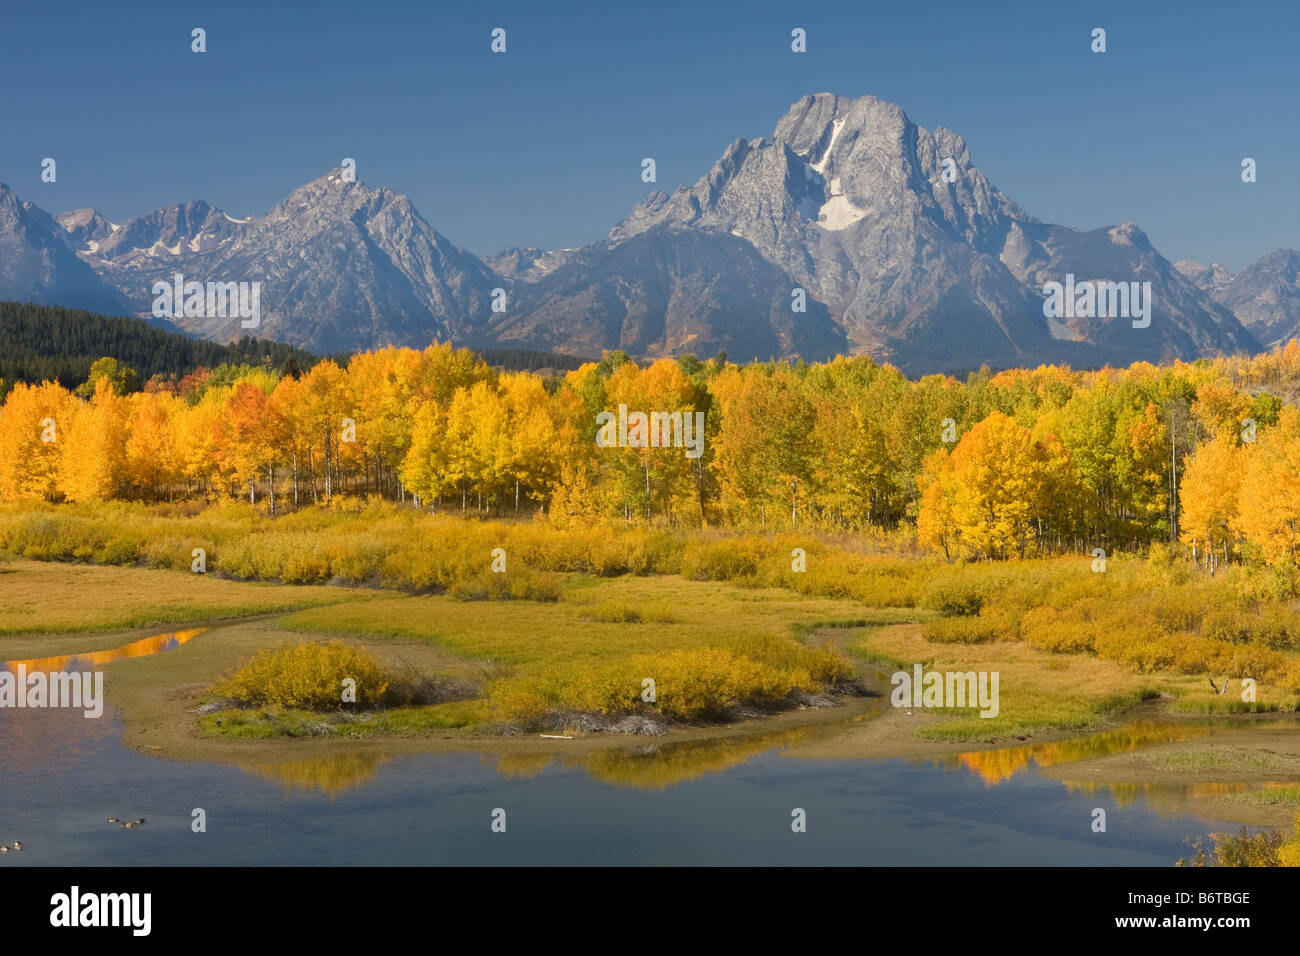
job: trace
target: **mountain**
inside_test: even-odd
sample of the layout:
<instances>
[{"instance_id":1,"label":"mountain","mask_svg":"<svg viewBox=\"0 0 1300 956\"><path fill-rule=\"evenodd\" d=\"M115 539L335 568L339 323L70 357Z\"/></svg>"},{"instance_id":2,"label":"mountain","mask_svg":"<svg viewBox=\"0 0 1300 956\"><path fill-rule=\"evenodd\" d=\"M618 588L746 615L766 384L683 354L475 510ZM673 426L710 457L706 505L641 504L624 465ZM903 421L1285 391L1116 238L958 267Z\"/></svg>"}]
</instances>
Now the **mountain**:
<instances>
[{"instance_id":1,"label":"mountain","mask_svg":"<svg viewBox=\"0 0 1300 956\"><path fill-rule=\"evenodd\" d=\"M530 282L540 279L568 261L576 250L571 249L550 251L533 248L512 247L494 256L484 258L484 264L496 274L504 278Z\"/></svg>"},{"instance_id":2,"label":"mountain","mask_svg":"<svg viewBox=\"0 0 1300 956\"><path fill-rule=\"evenodd\" d=\"M110 222L95 209L80 209L60 214L54 218L66 234L64 238L75 251L89 250L94 252L100 243L119 228Z\"/></svg>"},{"instance_id":3,"label":"mountain","mask_svg":"<svg viewBox=\"0 0 1300 956\"><path fill-rule=\"evenodd\" d=\"M1187 260L1175 264L1178 269L1225 308L1230 309L1257 338L1268 347L1283 344L1292 338L1300 338L1300 252L1290 249L1281 249L1250 264L1234 275L1216 262L1209 268Z\"/></svg>"},{"instance_id":4,"label":"mountain","mask_svg":"<svg viewBox=\"0 0 1300 956\"><path fill-rule=\"evenodd\" d=\"M84 217L86 212L94 213L89 219L92 228L87 229L87 248L83 250L90 258L123 264L141 255L155 258L181 255L183 250L190 253L207 253L243 234L247 220L236 220L201 200L167 206L148 215L131 219L120 226L109 225L109 233L105 235L100 224L102 217L90 210L58 217L67 229L72 216ZM68 229L70 235L75 237L74 229Z\"/></svg>"},{"instance_id":5,"label":"mountain","mask_svg":"<svg viewBox=\"0 0 1300 956\"><path fill-rule=\"evenodd\" d=\"M724 350L735 360L786 358L825 359L839 352L870 354L913 373L1058 362L1090 366L1257 351L1258 335L1271 342L1297 329L1296 269L1284 250L1233 277L1221 268L1169 263L1132 221L1082 231L1035 219L987 179L957 132L916 126L899 106L868 96L853 99L821 92L793 103L768 137L735 140L694 185L650 193L602 240L578 249L511 248L482 260L446 239L399 193L347 180L338 168L292 192L263 216L237 219L201 200L175 204L116 226L91 208L52 217L0 191L0 295L73 304L108 294L121 310L216 341L230 341L247 332L323 353L394 344L422 347L435 338L480 348L533 349L591 355L619 347L640 358ZM259 283L261 321L248 331L237 318L151 317L154 282L172 283L178 273L188 281ZM1136 329L1129 316L1083 317L1043 314L1048 285L1073 282L1150 283L1150 324Z\"/></svg>"},{"instance_id":6,"label":"mountain","mask_svg":"<svg viewBox=\"0 0 1300 956\"><path fill-rule=\"evenodd\" d=\"M1191 260L1180 260L1174 263L1175 268L1203 291L1214 297L1217 293L1232 280L1232 273L1221 264L1216 262L1206 266Z\"/></svg>"},{"instance_id":7,"label":"mountain","mask_svg":"<svg viewBox=\"0 0 1300 956\"><path fill-rule=\"evenodd\" d=\"M53 218L30 202L23 203L6 184L0 181L0 298L44 304L58 304L112 312L121 310L124 304L118 295L103 282L89 266L74 254L65 241L63 228Z\"/></svg>"},{"instance_id":8,"label":"mountain","mask_svg":"<svg viewBox=\"0 0 1300 956\"><path fill-rule=\"evenodd\" d=\"M122 304L117 311L128 311L171 333L186 331L171 317L156 317L151 314L153 281L162 280L171 283L177 271L189 278L206 279L195 265L201 253L209 253L241 234L246 221L235 220L201 200L171 205L150 214L115 225L91 208L60 214L55 218L65 231L65 242L117 292ZM206 336L224 341L249 332L241 329L227 338Z\"/></svg>"},{"instance_id":9,"label":"mountain","mask_svg":"<svg viewBox=\"0 0 1300 956\"><path fill-rule=\"evenodd\" d=\"M1218 354L1259 351L1259 343L1230 310L1217 303L1156 250L1136 223L1126 222L1119 225L1081 232L1056 225L1016 223L1000 258L1030 290L1040 290L1046 281L1061 281L1066 274L1074 274L1077 281L1087 279L1151 282L1151 325L1146 329L1134 329L1128 320L1064 319L1048 325L1054 336L1082 342L1093 363L1127 364L1135 360L1164 361Z\"/></svg>"},{"instance_id":10,"label":"mountain","mask_svg":"<svg viewBox=\"0 0 1300 956\"><path fill-rule=\"evenodd\" d=\"M187 281L260 282L260 323L256 334L322 353L391 344L423 347L434 339L469 341L489 311L491 290L500 284L487 266L434 231L405 196L345 179L338 169L297 189L260 218L236 219L202 201L174 205L123 224L95 249L85 248L81 255L129 299L138 315L152 309L154 281L171 282L178 271ZM227 342L244 331L238 318L172 317L176 325L194 335Z\"/></svg>"},{"instance_id":11,"label":"mountain","mask_svg":"<svg viewBox=\"0 0 1300 956\"><path fill-rule=\"evenodd\" d=\"M735 359L795 356L830 356L845 349L845 339L822 304L810 300L806 314L792 314L790 291L795 283L747 242L727 235L662 226L624 240L598 243L573 252L566 260L533 283L516 283L511 290L517 301L487 328L491 340L541 350L556 349L584 354L599 354L602 350L620 348L634 355L653 358L692 353L708 357L723 349Z\"/></svg>"},{"instance_id":12,"label":"mountain","mask_svg":"<svg viewBox=\"0 0 1300 956\"><path fill-rule=\"evenodd\" d=\"M982 361L1006 364L1066 359L1087 364L1194 357L1201 354L1258 349L1258 344L1236 319L1163 258L1133 223L1084 232L1039 222L993 186L971 162L965 139L941 127L932 133L912 123L898 106L868 96L853 100L825 93L800 99L777 124L772 138L736 141L694 186L650 194L610 235L621 241L667 223L744 239L824 303L854 349L887 358L912 371L944 370ZM1064 281L1068 272L1077 280L1151 281L1154 311L1151 327L1137 330L1125 319L1086 319L1051 323L1043 316L1044 282Z\"/></svg>"}]
</instances>

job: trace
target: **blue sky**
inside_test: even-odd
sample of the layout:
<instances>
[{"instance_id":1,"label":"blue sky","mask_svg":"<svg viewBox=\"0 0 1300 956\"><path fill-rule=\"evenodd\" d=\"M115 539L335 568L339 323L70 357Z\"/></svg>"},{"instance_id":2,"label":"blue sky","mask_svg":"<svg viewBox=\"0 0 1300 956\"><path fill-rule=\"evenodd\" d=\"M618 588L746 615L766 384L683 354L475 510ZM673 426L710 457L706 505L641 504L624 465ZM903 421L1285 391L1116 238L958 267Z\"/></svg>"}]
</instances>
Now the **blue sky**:
<instances>
[{"instance_id":1,"label":"blue sky","mask_svg":"<svg viewBox=\"0 0 1300 956\"><path fill-rule=\"evenodd\" d=\"M95 205L115 223L172 202L202 197L236 216L262 213L291 190L352 156L363 181L405 192L437 230L475 253L493 253L507 246L572 247L601 238L652 187L640 182L641 158L656 158L659 189L695 182L733 139L768 135L790 104L804 93L871 94L899 104L921 127L947 126L966 137L973 161L1002 190L1038 218L1086 229L1135 219L1168 257L1220 261L1234 269L1281 246L1300 247L1300 61L1296 54L1300 6L1295 0L1088 3L1002 2L839 3L502 2L124 3L9 3L0 34L0 180L50 212ZM489 53L490 30L507 29L507 54ZM208 53L190 52L190 29L206 28ZM1089 52L1093 27L1107 29L1108 53ZM58 183L39 181L44 156L58 160ZM1258 183L1239 181L1244 156L1258 160ZM790 52L790 30L807 29L808 53Z\"/></svg>"}]
</instances>

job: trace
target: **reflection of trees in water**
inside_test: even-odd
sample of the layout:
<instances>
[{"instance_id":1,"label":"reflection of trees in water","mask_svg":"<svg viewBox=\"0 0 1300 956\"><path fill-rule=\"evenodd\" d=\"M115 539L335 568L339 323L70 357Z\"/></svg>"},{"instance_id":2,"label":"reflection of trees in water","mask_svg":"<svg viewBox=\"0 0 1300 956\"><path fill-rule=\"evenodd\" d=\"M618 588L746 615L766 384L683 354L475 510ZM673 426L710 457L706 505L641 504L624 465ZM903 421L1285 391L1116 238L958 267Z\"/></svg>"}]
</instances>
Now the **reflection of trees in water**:
<instances>
[{"instance_id":1,"label":"reflection of trees in water","mask_svg":"<svg viewBox=\"0 0 1300 956\"><path fill-rule=\"evenodd\" d=\"M1140 721L1120 728L1083 737L1051 742L1029 744L1008 748L943 756L934 759L935 764L945 767L962 766L976 773L989 785L1000 783L1033 764L1044 767L1131 751L1155 744L1175 742L1213 734L1215 729L1204 725L1182 724L1154 721Z\"/></svg>"},{"instance_id":2,"label":"reflection of trees in water","mask_svg":"<svg viewBox=\"0 0 1300 956\"><path fill-rule=\"evenodd\" d=\"M157 634L111 649L19 661L5 661L0 666L15 673L20 665L24 665L29 674L35 671L47 672L84 671L130 658L146 656L174 649L204 632L207 628L195 628Z\"/></svg>"},{"instance_id":3,"label":"reflection of trees in water","mask_svg":"<svg viewBox=\"0 0 1300 956\"><path fill-rule=\"evenodd\" d=\"M44 773L58 772L60 767L72 767L85 754L114 733L114 725L107 712L99 719L85 719L84 708L45 707L36 709L7 707L0 711L0 773L16 775L20 772L30 775L33 768L39 765ZM0 662L0 668L16 675L20 666L29 674L36 673L87 672L124 659L151 655L179 647L207 629L195 628L187 630L161 633L114 648L98 651L31 659ZM25 688L17 687L17 693L25 693Z\"/></svg>"},{"instance_id":4,"label":"reflection of trees in water","mask_svg":"<svg viewBox=\"0 0 1300 956\"><path fill-rule=\"evenodd\" d=\"M654 742L577 754L516 752L481 757L506 778L531 779L553 764L585 770L593 779L621 787L661 790L709 773L725 771L771 749L806 742L836 730L836 725L812 725L746 735L671 743ZM1216 727L1146 721L1081 738L988 751L914 759L916 764L929 762L947 769L965 768L978 774L990 787L1035 764L1042 767L1136 750L1148 746L1215 734ZM353 753L311 760L241 765L242 770L295 787L320 790L332 796L370 781L387 755ZM1164 816L1182 816L1187 799L1282 786L1278 783L1164 784L1064 783L1070 791L1091 794L1103 789L1111 793L1117 804L1125 807L1144 795L1152 809Z\"/></svg>"},{"instance_id":5,"label":"reflection of trees in water","mask_svg":"<svg viewBox=\"0 0 1300 956\"><path fill-rule=\"evenodd\" d=\"M529 779L537 775L556 759L556 755L544 753L539 754L531 753L514 753L502 755L496 759L496 771L508 778ZM491 761L486 756L484 761Z\"/></svg>"},{"instance_id":6,"label":"reflection of trees in water","mask_svg":"<svg viewBox=\"0 0 1300 956\"><path fill-rule=\"evenodd\" d=\"M587 754L563 757L564 765L582 767L595 779L618 786L642 789L664 789L709 773L722 771L743 763L756 754L777 747L804 742L825 731L824 727L813 725L734 738L719 738L670 744L648 744L639 747L599 751Z\"/></svg>"},{"instance_id":7,"label":"reflection of trees in water","mask_svg":"<svg viewBox=\"0 0 1300 956\"><path fill-rule=\"evenodd\" d=\"M1003 782L1031 765L1046 767L1139 750L1146 747L1209 736L1228 728L1186 723L1153 721L1136 722L1117 729L1074 739L936 757L932 762L947 769L960 767L973 771L990 786ZM1119 807L1131 806L1142 798L1151 810L1161 817L1178 818L1187 814L1189 801L1201 798L1293 786L1284 782L1172 783L1155 782L1129 783L1090 781L1062 781L1068 792L1086 795L1108 793ZM1267 725L1253 725L1253 729L1267 729Z\"/></svg>"},{"instance_id":8,"label":"reflection of trees in water","mask_svg":"<svg viewBox=\"0 0 1300 956\"><path fill-rule=\"evenodd\" d=\"M809 740L827 728L814 725L740 737L665 744L651 743L619 749L569 755L551 753L519 752L484 757L504 778L531 779L553 764L582 769L595 779L623 787L662 789L709 773L727 770L766 750ZM380 754L347 753L318 759L239 765L243 771L282 783L286 788L315 789L334 796L348 789L369 783L388 757Z\"/></svg>"},{"instance_id":9,"label":"reflection of trees in water","mask_svg":"<svg viewBox=\"0 0 1300 956\"><path fill-rule=\"evenodd\" d=\"M346 753L329 757L271 763L240 764L240 769L245 772L278 782L288 791L295 789L318 790L333 797L349 789L363 785L374 778L380 765L386 762L390 757L373 753Z\"/></svg>"},{"instance_id":10,"label":"reflection of trees in water","mask_svg":"<svg viewBox=\"0 0 1300 956\"><path fill-rule=\"evenodd\" d=\"M1143 797L1147 807L1160 816L1166 818L1180 818L1188 813L1188 803L1193 800L1239 793L1294 787L1293 783L1272 781L1257 783L1246 782L1177 784L1148 782L1144 783L1110 783L1090 781L1083 782L1063 781L1069 792L1091 796L1101 793L1108 793L1119 807L1130 806Z\"/></svg>"}]
</instances>

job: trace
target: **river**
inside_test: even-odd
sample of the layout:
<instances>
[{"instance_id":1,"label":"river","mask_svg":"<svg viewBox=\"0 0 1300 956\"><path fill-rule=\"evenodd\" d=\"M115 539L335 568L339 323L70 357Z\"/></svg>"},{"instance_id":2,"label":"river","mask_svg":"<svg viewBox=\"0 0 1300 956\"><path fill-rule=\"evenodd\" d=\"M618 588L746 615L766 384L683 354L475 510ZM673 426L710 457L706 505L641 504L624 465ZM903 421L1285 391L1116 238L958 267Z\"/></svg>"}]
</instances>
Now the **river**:
<instances>
[{"instance_id":1,"label":"river","mask_svg":"<svg viewBox=\"0 0 1300 956\"><path fill-rule=\"evenodd\" d=\"M638 739L622 749L567 757L559 740L555 752L513 757L451 753L386 755L371 744L366 753L244 767L205 762L183 763L127 749L115 714L89 721L76 711L47 709L0 712L0 843L23 842L24 850L0 855L0 866L52 865L693 864L859 865L1170 865L1210 830L1237 829L1198 818L1182 806L1187 787L1114 788L1067 784L1039 773L1043 766L1166 740L1166 728L1142 723L1072 741L926 759L810 759L799 752L810 739L854 732L849 724L803 728L727 740L676 744ZM170 651L198 632L178 632L131 644L131 655ZM1094 809L1106 810L1106 832L1093 832ZM148 822L133 829L105 822L111 817ZM804 811L805 833L792 830L796 809ZM205 832L192 828L196 808L204 811ZM110 650L97 663L121 659Z\"/></svg>"}]
</instances>

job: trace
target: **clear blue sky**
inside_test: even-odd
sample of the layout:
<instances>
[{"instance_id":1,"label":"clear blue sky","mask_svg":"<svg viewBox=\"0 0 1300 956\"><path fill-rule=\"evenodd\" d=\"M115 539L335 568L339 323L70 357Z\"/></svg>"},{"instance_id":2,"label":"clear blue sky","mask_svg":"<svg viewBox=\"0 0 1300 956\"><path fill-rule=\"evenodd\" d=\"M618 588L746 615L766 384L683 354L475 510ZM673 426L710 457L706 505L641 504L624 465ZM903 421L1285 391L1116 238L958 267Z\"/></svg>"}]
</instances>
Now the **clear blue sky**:
<instances>
[{"instance_id":1,"label":"clear blue sky","mask_svg":"<svg viewBox=\"0 0 1300 956\"><path fill-rule=\"evenodd\" d=\"M453 241L482 255L510 246L573 247L601 238L651 188L640 181L640 159L656 157L659 189L695 182L734 138L767 136L790 103L805 93L870 94L898 103L922 127L946 126L966 136L972 159L998 187L1038 218L1085 229L1135 219L1168 257L1220 261L1234 269L1281 246L1300 247L1300 1L1156 2L836 2L482 2L123 2L6 2L0 31L0 179L50 212L95 205L115 223L172 202L202 197L236 216L262 213L291 190L352 155L362 181L407 193L430 223ZM508 53L489 53L489 32L498 25L508 31ZM808 30L808 53L791 53L789 35L795 25ZM1258 160L1259 182L1240 183L1243 156ZM208 53L190 53L190 29L206 28ZM1107 29L1109 52L1090 53L1090 30ZM58 183L40 183L40 160L58 160Z\"/></svg>"}]
</instances>

